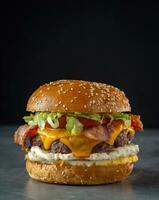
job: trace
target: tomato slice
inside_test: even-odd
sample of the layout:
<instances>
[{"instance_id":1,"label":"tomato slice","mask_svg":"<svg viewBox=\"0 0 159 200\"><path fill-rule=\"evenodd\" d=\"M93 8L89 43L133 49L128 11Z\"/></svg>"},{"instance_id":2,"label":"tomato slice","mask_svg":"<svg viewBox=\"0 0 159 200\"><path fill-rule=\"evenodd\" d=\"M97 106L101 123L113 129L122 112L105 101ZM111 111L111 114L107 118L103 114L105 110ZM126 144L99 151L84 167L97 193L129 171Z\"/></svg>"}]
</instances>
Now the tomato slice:
<instances>
[{"instance_id":1,"label":"tomato slice","mask_svg":"<svg viewBox=\"0 0 159 200\"><path fill-rule=\"evenodd\" d=\"M93 120L80 117L78 117L78 119L80 122L81 123L82 123L84 127L89 128L89 127L98 126L102 124L106 124L111 120L107 118L105 118L101 121L103 122L100 122ZM58 119L59 121L59 127L57 128L66 128L66 122L67 124L66 117L64 114L63 116ZM47 123L46 122L46 127L51 128L53 128Z\"/></svg>"},{"instance_id":2,"label":"tomato slice","mask_svg":"<svg viewBox=\"0 0 159 200\"><path fill-rule=\"evenodd\" d=\"M94 120L83 118L78 118L78 120L82 123L84 127L89 127L96 126L100 125L100 122Z\"/></svg>"},{"instance_id":3,"label":"tomato slice","mask_svg":"<svg viewBox=\"0 0 159 200\"><path fill-rule=\"evenodd\" d=\"M59 128L65 128L66 126L66 116L64 115L58 119L59 121Z\"/></svg>"},{"instance_id":4,"label":"tomato slice","mask_svg":"<svg viewBox=\"0 0 159 200\"><path fill-rule=\"evenodd\" d=\"M36 126L31 127L28 131L27 135L31 138L37 134L37 132L38 126L34 125Z\"/></svg>"},{"instance_id":5,"label":"tomato slice","mask_svg":"<svg viewBox=\"0 0 159 200\"><path fill-rule=\"evenodd\" d=\"M59 123L59 127L57 128L65 128L66 126L66 116L64 115L58 119ZM46 127L52 129L51 125L47 122L46 123Z\"/></svg>"},{"instance_id":6,"label":"tomato slice","mask_svg":"<svg viewBox=\"0 0 159 200\"><path fill-rule=\"evenodd\" d=\"M109 118L105 118L102 120L102 124L107 124L111 121L110 120Z\"/></svg>"},{"instance_id":7,"label":"tomato slice","mask_svg":"<svg viewBox=\"0 0 159 200\"><path fill-rule=\"evenodd\" d=\"M81 123L82 123L84 127L88 128L89 127L97 126L101 124L106 124L111 120L107 118L103 119L101 123L97 121L93 120L80 117L78 117L78 119L80 122ZM65 128L66 126L66 122L67 124L66 120L66 116L64 114L62 117L58 119L59 121L59 128Z\"/></svg>"},{"instance_id":8,"label":"tomato slice","mask_svg":"<svg viewBox=\"0 0 159 200\"><path fill-rule=\"evenodd\" d=\"M88 128L89 127L98 126L102 124L106 124L111 120L106 118L105 118L101 121L103 122L99 122L94 120L83 118L78 118L78 119L84 126L84 127Z\"/></svg>"},{"instance_id":9,"label":"tomato slice","mask_svg":"<svg viewBox=\"0 0 159 200\"><path fill-rule=\"evenodd\" d=\"M131 118L131 126L136 130L143 131L143 125L140 119L140 115L135 115L131 114L129 115Z\"/></svg>"}]
</instances>

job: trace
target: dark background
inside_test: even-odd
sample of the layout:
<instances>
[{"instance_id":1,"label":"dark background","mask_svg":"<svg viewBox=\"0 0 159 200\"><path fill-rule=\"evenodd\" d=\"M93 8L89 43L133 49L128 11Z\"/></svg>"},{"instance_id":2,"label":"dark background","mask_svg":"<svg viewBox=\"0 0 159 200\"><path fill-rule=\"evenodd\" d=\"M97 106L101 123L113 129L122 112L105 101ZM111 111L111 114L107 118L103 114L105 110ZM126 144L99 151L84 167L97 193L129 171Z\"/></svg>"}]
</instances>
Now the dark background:
<instances>
[{"instance_id":1,"label":"dark background","mask_svg":"<svg viewBox=\"0 0 159 200\"><path fill-rule=\"evenodd\" d=\"M51 4L46 1L42 1L35 4L23 5L18 2L13 5L7 2L0 8L1 20L0 18L1 30L1 42L0 85L0 124L9 124L13 123L18 124L22 123L22 117L25 113L25 107L28 98L35 89L40 85L44 83L59 79L78 79L91 80L108 83L116 86L125 91L131 103L133 112L141 114L145 127L150 128L159 128L158 118L159 112L158 99L159 101L159 77L158 69L159 63L158 59L159 35L159 3L144 3L140 1L131 3L127 1L115 1L118 3L104 3L99 1L96 3L85 1L78 3L75 1L56 1Z\"/></svg>"}]
</instances>

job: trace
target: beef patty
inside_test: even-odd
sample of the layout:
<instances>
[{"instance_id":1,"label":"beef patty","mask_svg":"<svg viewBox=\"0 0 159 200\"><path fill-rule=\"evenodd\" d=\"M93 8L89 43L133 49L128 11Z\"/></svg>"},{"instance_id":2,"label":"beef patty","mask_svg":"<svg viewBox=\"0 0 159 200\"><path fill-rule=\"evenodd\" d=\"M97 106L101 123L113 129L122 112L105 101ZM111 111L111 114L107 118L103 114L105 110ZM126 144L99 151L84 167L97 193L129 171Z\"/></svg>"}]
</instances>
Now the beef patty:
<instances>
[{"instance_id":1,"label":"beef patty","mask_svg":"<svg viewBox=\"0 0 159 200\"><path fill-rule=\"evenodd\" d=\"M71 153L71 151L66 145L62 143L58 140L54 142L53 142L51 146L51 151L54 153L59 153L66 154Z\"/></svg>"},{"instance_id":2,"label":"beef patty","mask_svg":"<svg viewBox=\"0 0 159 200\"><path fill-rule=\"evenodd\" d=\"M129 132L128 134L126 130L123 130L118 136L114 143L114 147L122 147L122 146L130 144L133 138L133 134L132 136Z\"/></svg>"},{"instance_id":3,"label":"beef patty","mask_svg":"<svg viewBox=\"0 0 159 200\"><path fill-rule=\"evenodd\" d=\"M115 147L119 147L130 144L133 138L133 136L129 133L126 132L126 130L123 130L118 136L114 143L114 145L110 145L104 142L102 142L93 147L91 154L92 153L100 153L109 152ZM66 145L62 143L58 140L57 140L53 142L51 146L51 152L55 153L59 153L66 154L71 153L71 151ZM39 136L40 135L37 135L31 139L31 146L39 146L39 147L43 148L42 142Z\"/></svg>"},{"instance_id":4,"label":"beef patty","mask_svg":"<svg viewBox=\"0 0 159 200\"><path fill-rule=\"evenodd\" d=\"M109 152L113 149L113 145L110 145L104 142L102 142L93 147L91 154L92 153L100 153Z\"/></svg>"},{"instance_id":5,"label":"beef patty","mask_svg":"<svg viewBox=\"0 0 159 200\"><path fill-rule=\"evenodd\" d=\"M39 135L34 136L33 138L31 138L30 142L32 147L33 146L37 146L42 147L43 144L41 140Z\"/></svg>"}]
</instances>

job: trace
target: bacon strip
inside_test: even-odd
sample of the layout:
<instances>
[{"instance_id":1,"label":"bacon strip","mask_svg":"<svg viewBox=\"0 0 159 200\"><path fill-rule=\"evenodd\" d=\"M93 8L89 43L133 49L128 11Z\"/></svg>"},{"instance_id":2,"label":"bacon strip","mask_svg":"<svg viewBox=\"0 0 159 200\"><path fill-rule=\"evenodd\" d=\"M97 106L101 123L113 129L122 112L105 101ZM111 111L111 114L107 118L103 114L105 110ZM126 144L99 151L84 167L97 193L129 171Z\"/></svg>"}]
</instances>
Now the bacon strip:
<instances>
[{"instance_id":1,"label":"bacon strip","mask_svg":"<svg viewBox=\"0 0 159 200\"><path fill-rule=\"evenodd\" d=\"M97 126L90 128L85 129L83 132L85 136L91 139L103 141L106 141L109 137L109 135L107 133L107 128L104 126L101 125Z\"/></svg>"},{"instance_id":2,"label":"bacon strip","mask_svg":"<svg viewBox=\"0 0 159 200\"><path fill-rule=\"evenodd\" d=\"M30 125L24 124L26 125L21 125L16 131L14 135L14 142L17 144L21 145L23 150L25 149L26 145L26 140L27 136L31 137L35 135L37 132L37 130L38 126L36 125Z\"/></svg>"},{"instance_id":3,"label":"bacon strip","mask_svg":"<svg viewBox=\"0 0 159 200\"><path fill-rule=\"evenodd\" d=\"M108 142L108 143L113 144L119 133L122 131L124 123L123 120L115 120L107 124L107 126L104 126L102 125L91 128L88 128L83 131L83 133L84 133L86 137L96 140Z\"/></svg>"}]
</instances>

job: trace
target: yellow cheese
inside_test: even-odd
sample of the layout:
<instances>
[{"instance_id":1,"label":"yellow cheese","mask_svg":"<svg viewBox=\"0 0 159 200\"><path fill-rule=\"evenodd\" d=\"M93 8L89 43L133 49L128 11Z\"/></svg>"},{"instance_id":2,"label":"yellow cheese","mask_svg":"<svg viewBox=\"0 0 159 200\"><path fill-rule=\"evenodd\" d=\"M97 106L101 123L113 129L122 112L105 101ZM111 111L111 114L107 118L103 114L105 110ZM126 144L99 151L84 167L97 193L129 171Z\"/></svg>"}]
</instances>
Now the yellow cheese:
<instances>
[{"instance_id":1,"label":"yellow cheese","mask_svg":"<svg viewBox=\"0 0 159 200\"><path fill-rule=\"evenodd\" d=\"M96 140L90 139L81 134L82 135L71 136L63 129L46 129L42 131L39 129L38 128L38 132L43 143L43 145L46 150L50 149L51 145L54 141L59 140L68 147L69 147L73 154L77 157L87 157L89 156L91 152L93 147L97 144L101 142Z\"/></svg>"},{"instance_id":2,"label":"yellow cheese","mask_svg":"<svg viewBox=\"0 0 159 200\"><path fill-rule=\"evenodd\" d=\"M127 132L128 132L132 135L136 134L135 133L135 130L131 127L127 127Z\"/></svg>"},{"instance_id":3,"label":"yellow cheese","mask_svg":"<svg viewBox=\"0 0 159 200\"><path fill-rule=\"evenodd\" d=\"M123 129L123 124L121 123L120 125L120 122L117 126L113 127L113 129L110 134L110 138L106 141L108 144L113 145L114 143L114 142L120 133Z\"/></svg>"},{"instance_id":4,"label":"yellow cheese","mask_svg":"<svg viewBox=\"0 0 159 200\"><path fill-rule=\"evenodd\" d=\"M112 131L110 137L106 142L107 143L111 145L113 145L116 139L121 132L122 130L126 130L126 133L130 133L132 135L136 134L135 133L134 129L131 127L125 126L122 124L118 124Z\"/></svg>"},{"instance_id":5,"label":"yellow cheese","mask_svg":"<svg viewBox=\"0 0 159 200\"><path fill-rule=\"evenodd\" d=\"M62 138L59 140L71 149L74 156L80 158L85 157L89 157L90 153L91 155L92 148L96 145L102 141L100 141L94 140L86 137L83 135L79 135L75 136L72 136L68 138Z\"/></svg>"},{"instance_id":6,"label":"yellow cheese","mask_svg":"<svg viewBox=\"0 0 159 200\"><path fill-rule=\"evenodd\" d=\"M101 142L102 141L95 140L88 138L81 133L80 135L73 136L68 133L65 129L53 129L45 128L42 132L39 128L38 131L38 133L43 143L44 148L45 150L49 150L51 147L51 145L54 141L59 140L69 148L72 152L74 156L80 158L89 157L90 154L94 146L95 146ZM109 139L105 142L111 145L113 145L115 140L123 129L123 124L120 124L113 129ZM128 132L129 132L132 134L134 134L134 129L130 128L127 128Z\"/></svg>"},{"instance_id":7,"label":"yellow cheese","mask_svg":"<svg viewBox=\"0 0 159 200\"><path fill-rule=\"evenodd\" d=\"M38 128L38 132L43 143L43 145L46 150L50 149L52 143L57 140L63 137L69 137L69 136L65 129L51 129L47 128L42 131L39 129Z\"/></svg>"},{"instance_id":8,"label":"yellow cheese","mask_svg":"<svg viewBox=\"0 0 159 200\"><path fill-rule=\"evenodd\" d=\"M116 165L130 163L134 163L138 161L138 156L136 155L132 155L134 156L124 157L114 160L105 160L98 163L98 165L108 166L110 165L113 166L111 165Z\"/></svg>"}]
</instances>

